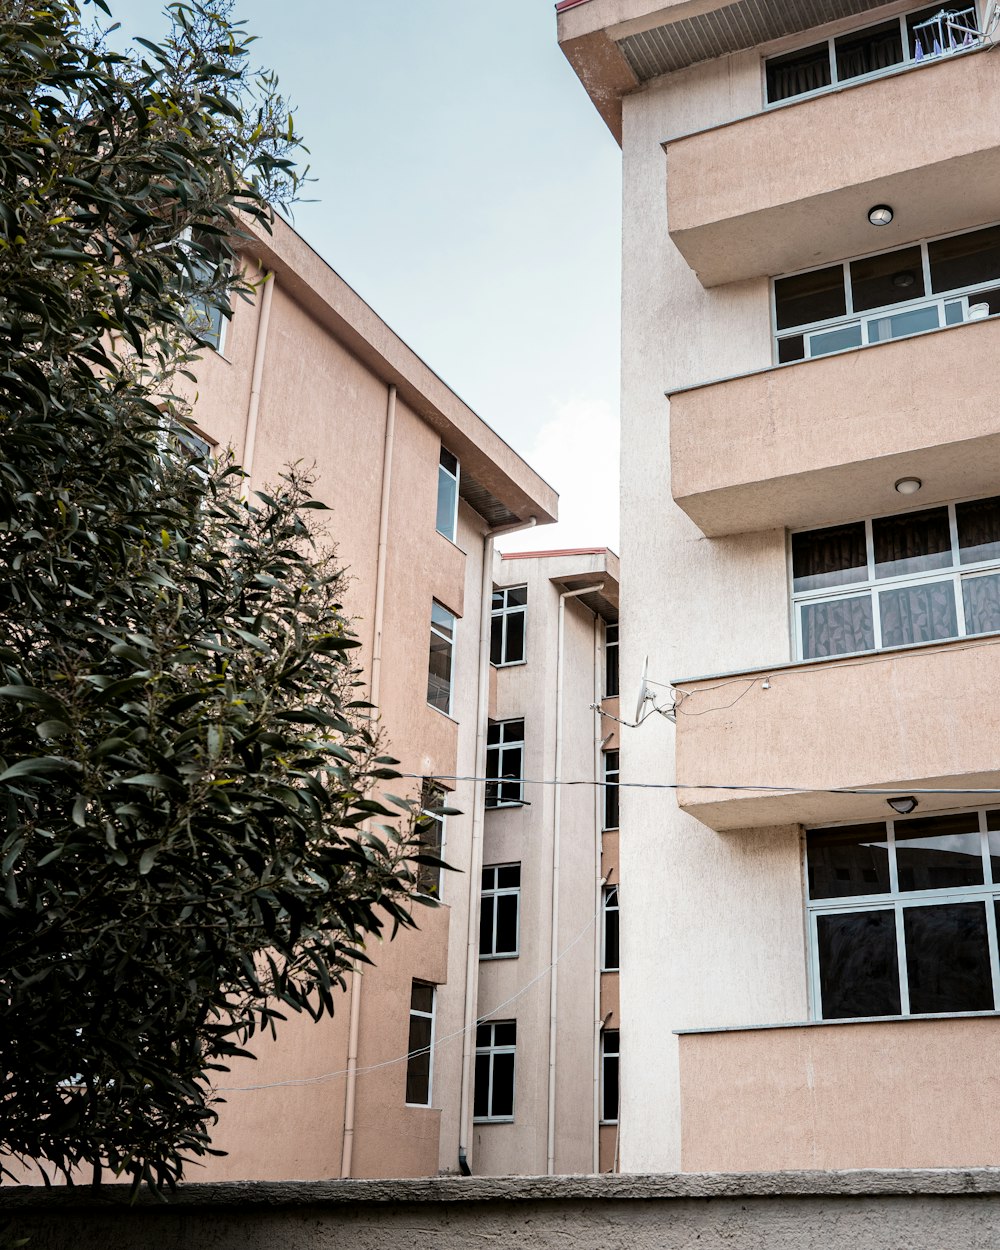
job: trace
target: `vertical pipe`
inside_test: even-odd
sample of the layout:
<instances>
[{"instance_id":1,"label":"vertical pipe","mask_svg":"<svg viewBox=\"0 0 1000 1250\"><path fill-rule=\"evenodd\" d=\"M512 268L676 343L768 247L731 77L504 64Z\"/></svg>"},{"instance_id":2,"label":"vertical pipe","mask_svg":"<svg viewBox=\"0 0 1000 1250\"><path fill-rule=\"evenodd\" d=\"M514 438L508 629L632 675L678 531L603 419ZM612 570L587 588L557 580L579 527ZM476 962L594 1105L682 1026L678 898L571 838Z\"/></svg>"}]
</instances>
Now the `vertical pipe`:
<instances>
[{"instance_id":1,"label":"vertical pipe","mask_svg":"<svg viewBox=\"0 0 1000 1250\"><path fill-rule=\"evenodd\" d=\"M388 391L383 458L373 626L370 690L370 702L378 709L380 700L386 571L397 388L391 384ZM350 1002L344 1130L340 1177L351 1177L355 1131L357 1077L362 981L363 976L359 962L355 961L352 969Z\"/></svg>"},{"instance_id":2,"label":"vertical pipe","mask_svg":"<svg viewBox=\"0 0 1000 1250\"><path fill-rule=\"evenodd\" d=\"M595 1174L600 1171L599 1146L600 1104L600 1051L602 1020L601 1001L602 936L603 922L603 889L605 882L602 859L603 800L604 790L600 785L594 785L595 870L596 885L595 896L595 910L597 917L594 938L594 1015L593 1070L593 1160L592 1169ZM603 690L601 662L600 618L595 614L594 621L594 704L601 705ZM596 715L593 764L595 781L601 781L602 722L599 711Z\"/></svg>"},{"instance_id":3,"label":"vertical pipe","mask_svg":"<svg viewBox=\"0 0 1000 1250\"><path fill-rule=\"evenodd\" d=\"M250 392L245 430L243 457L243 467L245 475L245 492L249 491L252 485L253 470L262 382L273 294L276 281L274 271L266 271L263 280L263 291L257 327Z\"/></svg>"}]
</instances>

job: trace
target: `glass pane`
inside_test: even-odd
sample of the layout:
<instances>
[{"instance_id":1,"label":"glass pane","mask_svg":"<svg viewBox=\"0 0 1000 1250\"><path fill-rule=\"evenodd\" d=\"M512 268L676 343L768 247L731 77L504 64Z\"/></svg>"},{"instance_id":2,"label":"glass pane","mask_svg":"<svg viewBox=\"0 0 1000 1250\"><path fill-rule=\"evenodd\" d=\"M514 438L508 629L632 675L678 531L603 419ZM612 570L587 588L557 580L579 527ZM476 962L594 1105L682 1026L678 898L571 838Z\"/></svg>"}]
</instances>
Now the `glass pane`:
<instances>
[{"instance_id":1,"label":"glass pane","mask_svg":"<svg viewBox=\"0 0 1000 1250\"><path fill-rule=\"evenodd\" d=\"M810 324L847 314L843 266L836 266L775 280L774 285L776 316L776 327L779 331L795 326Z\"/></svg>"},{"instance_id":2,"label":"glass pane","mask_svg":"<svg viewBox=\"0 0 1000 1250\"><path fill-rule=\"evenodd\" d=\"M527 598L527 586L514 587L507 590L507 602L508 606L522 606L526 604Z\"/></svg>"},{"instance_id":3,"label":"glass pane","mask_svg":"<svg viewBox=\"0 0 1000 1250\"><path fill-rule=\"evenodd\" d=\"M518 896L515 894L499 895L496 901L497 914L495 954L511 954L516 952L518 947Z\"/></svg>"},{"instance_id":4,"label":"glass pane","mask_svg":"<svg viewBox=\"0 0 1000 1250\"><path fill-rule=\"evenodd\" d=\"M520 864L514 864L500 867L496 870L497 876L497 885L503 888L515 888L519 886L520 882Z\"/></svg>"},{"instance_id":5,"label":"glass pane","mask_svg":"<svg viewBox=\"0 0 1000 1250\"><path fill-rule=\"evenodd\" d=\"M499 1046L504 1045L514 1045L516 1041L516 1021L497 1022L494 1026L495 1044Z\"/></svg>"},{"instance_id":6,"label":"glass pane","mask_svg":"<svg viewBox=\"0 0 1000 1250\"><path fill-rule=\"evenodd\" d=\"M618 1041L617 1036L609 1042L615 1049L609 1051L607 1041L602 1068L602 1095L601 1120L608 1122L618 1121L619 1107L619 1076L620 1060L617 1053Z\"/></svg>"},{"instance_id":7,"label":"glass pane","mask_svg":"<svg viewBox=\"0 0 1000 1250\"><path fill-rule=\"evenodd\" d=\"M437 531L454 542L458 486L456 479L447 472L443 467L439 467L437 500L436 523Z\"/></svg>"},{"instance_id":8,"label":"glass pane","mask_svg":"<svg viewBox=\"0 0 1000 1250\"><path fill-rule=\"evenodd\" d=\"M875 649L871 596L867 595L842 599L800 605L802 658L807 659L855 653Z\"/></svg>"},{"instance_id":9,"label":"glass pane","mask_svg":"<svg viewBox=\"0 0 1000 1250\"><path fill-rule=\"evenodd\" d=\"M487 956L494 953L493 946L494 897L486 896L481 899L480 928L479 953Z\"/></svg>"},{"instance_id":10,"label":"glass pane","mask_svg":"<svg viewBox=\"0 0 1000 1250\"><path fill-rule=\"evenodd\" d=\"M491 633L490 662L494 665L502 664L503 648L503 616L494 616L491 621Z\"/></svg>"},{"instance_id":11,"label":"glass pane","mask_svg":"<svg viewBox=\"0 0 1000 1250\"><path fill-rule=\"evenodd\" d=\"M410 1016L408 1049L409 1057L407 1061L405 1099L408 1104L428 1105L430 1098L431 1046L431 1019L420 1016ZM414 1054L416 1050L424 1053Z\"/></svg>"},{"instance_id":12,"label":"glass pane","mask_svg":"<svg viewBox=\"0 0 1000 1250\"><path fill-rule=\"evenodd\" d=\"M796 592L819 590L868 580L868 572L865 527L863 521L846 525L793 534L792 539L793 587Z\"/></svg>"},{"instance_id":13,"label":"glass pane","mask_svg":"<svg viewBox=\"0 0 1000 1250\"><path fill-rule=\"evenodd\" d=\"M617 783L617 774L613 774L608 779L609 783L605 786L604 829L615 829L619 827L619 790L617 784L610 784L612 781Z\"/></svg>"},{"instance_id":14,"label":"glass pane","mask_svg":"<svg viewBox=\"0 0 1000 1250\"><path fill-rule=\"evenodd\" d=\"M413 981L411 991L411 1009L431 1013L433 1006L434 989L432 985Z\"/></svg>"},{"instance_id":15,"label":"glass pane","mask_svg":"<svg viewBox=\"0 0 1000 1250\"><path fill-rule=\"evenodd\" d=\"M450 713L450 690L452 643L431 632L430 645L427 702L445 713Z\"/></svg>"},{"instance_id":16,"label":"glass pane","mask_svg":"<svg viewBox=\"0 0 1000 1250\"><path fill-rule=\"evenodd\" d=\"M766 63L767 102L773 103L828 86L831 82L830 62L828 45L823 43L782 56L769 59Z\"/></svg>"},{"instance_id":17,"label":"glass pane","mask_svg":"<svg viewBox=\"0 0 1000 1250\"><path fill-rule=\"evenodd\" d=\"M506 617L506 624L507 632L504 659L505 664L523 661L524 654L525 612L509 612Z\"/></svg>"},{"instance_id":18,"label":"glass pane","mask_svg":"<svg viewBox=\"0 0 1000 1250\"><path fill-rule=\"evenodd\" d=\"M966 632L971 635L1000 631L1000 574L991 574L977 577L963 579L962 587Z\"/></svg>"},{"instance_id":19,"label":"glass pane","mask_svg":"<svg viewBox=\"0 0 1000 1250\"><path fill-rule=\"evenodd\" d=\"M496 745L500 743L501 726L499 722L493 722L488 725L487 738L488 745Z\"/></svg>"},{"instance_id":20,"label":"glass pane","mask_svg":"<svg viewBox=\"0 0 1000 1250\"><path fill-rule=\"evenodd\" d=\"M495 612L502 610L505 605L505 591L495 589L492 593L492 597L491 610Z\"/></svg>"},{"instance_id":21,"label":"glass pane","mask_svg":"<svg viewBox=\"0 0 1000 1250\"><path fill-rule=\"evenodd\" d=\"M505 743L516 742L523 742L524 738L524 720L513 720L502 723L503 735L503 740Z\"/></svg>"},{"instance_id":22,"label":"glass pane","mask_svg":"<svg viewBox=\"0 0 1000 1250\"><path fill-rule=\"evenodd\" d=\"M807 336L808 354L811 358L844 350L860 347L862 342L862 332L859 322L826 331L819 331Z\"/></svg>"},{"instance_id":23,"label":"glass pane","mask_svg":"<svg viewBox=\"0 0 1000 1250\"><path fill-rule=\"evenodd\" d=\"M868 339L871 344L940 328L940 310L938 304L932 304L868 321Z\"/></svg>"},{"instance_id":24,"label":"glass pane","mask_svg":"<svg viewBox=\"0 0 1000 1250\"><path fill-rule=\"evenodd\" d=\"M458 461L455 456L442 446L440 451L439 464L454 476L458 476Z\"/></svg>"},{"instance_id":25,"label":"glass pane","mask_svg":"<svg viewBox=\"0 0 1000 1250\"><path fill-rule=\"evenodd\" d=\"M977 814L962 813L957 815L935 816L896 821L894 826L899 890L904 891L952 888L979 885L984 881L981 842Z\"/></svg>"},{"instance_id":26,"label":"glass pane","mask_svg":"<svg viewBox=\"0 0 1000 1250\"><path fill-rule=\"evenodd\" d=\"M491 1113L493 1117L509 1117L513 1115L514 1093L514 1054L507 1052L493 1055L493 1084Z\"/></svg>"},{"instance_id":27,"label":"glass pane","mask_svg":"<svg viewBox=\"0 0 1000 1250\"><path fill-rule=\"evenodd\" d=\"M954 300L945 304L945 321L946 325L950 325L961 324L965 319L964 301L960 300Z\"/></svg>"},{"instance_id":28,"label":"glass pane","mask_svg":"<svg viewBox=\"0 0 1000 1250\"><path fill-rule=\"evenodd\" d=\"M901 1007L894 912L879 910L817 917L817 934L820 971L820 985L823 1019L833 1019L899 1015Z\"/></svg>"},{"instance_id":29,"label":"glass pane","mask_svg":"<svg viewBox=\"0 0 1000 1250\"><path fill-rule=\"evenodd\" d=\"M878 592L883 648L952 638L958 635L954 585L951 580L889 589Z\"/></svg>"},{"instance_id":30,"label":"glass pane","mask_svg":"<svg viewBox=\"0 0 1000 1250\"><path fill-rule=\"evenodd\" d=\"M490 1045L492 1034L492 1026L489 1024L478 1024L476 1031L476 1043L477 1047L486 1047Z\"/></svg>"},{"instance_id":31,"label":"glass pane","mask_svg":"<svg viewBox=\"0 0 1000 1250\"><path fill-rule=\"evenodd\" d=\"M849 267L854 311L885 306L922 297L925 293L921 252L919 245L851 262Z\"/></svg>"},{"instance_id":32,"label":"glass pane","mask_svg":"<svg viewBox=\"0 0 1000 1250\"><path fill-rule=\"evenodd\" d=\"M928 243L932 288L938 292L952 290L994 280L1000 278L1000 225Z\"/></svg>"},{"instance_id":33,"label":"glass pane","mask_svg":"<svg viewBox=\"0 0 1000 1250\"><path fill-rule=\"evenodd\" d=\"M806 837L807 864L809 897L815 899L890 893L888 838L885 824L880 822L830 829L808 830Z\"/></svg>"},{"instance_id":34,"label":"glass pane","mask_svg":"<svg viewBox=\"0 0 1000 1250\"><path fill-rule=\"evenodd\" d=\"M605 970L617 970L620 966L620 951L619 938L620 934L618 910L608 910L605 914L604 953L603 965Z\"/></svg>"},{"instance_id":35,"label":"glass pane","mask_svg":"<svg viewBox=\"0 0 1000 1250\"><path fill-rule=\"evenodd\" d=\"M1000 884L1000 810L986 812L987 835L992 877L993 883Z\"/></svg>"},{"instance_id":36,"label":"glass pane","mask_svg":"<svg viewBox=\"0 0 1000 1250\"><path fill-rule=\"evenodd\" d=\"M960 563L965 564L988 560L1000 560L1000 496L957 504L956 509Z\"/></svg>"},{"instance_id":37,"label":"glass pane","mask_svg":"<svg viewBox=\"0 0 1000 1250\"><path fill-rule=\"evenodd\" d=\"M875 565L875 577L880 578L902 576L950 567L953 563L947 507L942 507L877 519L872 522Z\"/></svg>"},{"instance_id":38,"label":"glass pane","mask_svg":"<svg viewBox=\"0 0 1000 1250\"><path fill-rule=\"evenodd\" d=\"M801 334L778 340L778 363L789 363L803 359L805 355L804 337Z\"/></svg>"},{"instance_id":39,"label":"glass pane","mask_svg":"<svg viewBox=\"0 0 1000 1250\"><path fill-rule=\"evenodd\" d=\"M868 28L861 32L843 36L835 40L835 53L837 76L839 81L877 72L902 62L903 52L899 21L894 21L879 26Z\"/></svg>"},{"instance_id":40,"label":"glass pane","mask_svg":"<svg viewBox=\"0 0 1000 1250\"><path fill-rule=\"evenodd\" d=\"M906 908L903 912L907 975L910 995L910 1012L916 1014L993 1010L994 1002L988 945L985 905L981 902Z\"/></svg>"},{"instance_id":41,"label":"glass pane","mask_svg":"<svg viewBox=\"0 0 1000 1250\"><path fill-rule=\"evenodd\" d=\"M486 1118L489 1113L489 1088L490 1056L486 1054L477 1054L475 1061L474 1100L474 1118Z\"/></svg>"},{"instance_id":42,"label":"glass pane","mask_svg":"<svg viewBox=\"0 0 1000 1250\"><path fill-rule=\"evenodd\" d=\"M450 639L453 635L455 620L454 615L436 601L432 601L432 623L438 632Z\"/></svg>"}]
</instances>

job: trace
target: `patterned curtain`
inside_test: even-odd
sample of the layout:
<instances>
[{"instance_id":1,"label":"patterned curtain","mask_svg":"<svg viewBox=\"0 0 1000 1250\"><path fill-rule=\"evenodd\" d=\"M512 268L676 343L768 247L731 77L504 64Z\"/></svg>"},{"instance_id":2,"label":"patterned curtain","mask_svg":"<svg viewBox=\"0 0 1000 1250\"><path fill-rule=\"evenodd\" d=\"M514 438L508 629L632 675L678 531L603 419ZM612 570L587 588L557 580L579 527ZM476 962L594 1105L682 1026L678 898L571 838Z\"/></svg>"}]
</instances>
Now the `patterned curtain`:
<instances>
[{"instance_id":1,"label":"patterned curtain","mask_svg":"<svg viewBox=\"0 0 1000 1250\"><path fill-rule=\"evenodd\" d=\"M875 37L856 41L837 48L837 71L839 81L878 71L902 62L902 47L898 28Z\"/></svg>"},{"instance_id":2,"label":"patterned curtain","mask_svg":"<svg viewBox=\"0 0 1000 1250\"><path fill-rule=\"evenodd\" d=\"M794 590L800 591L817 589L867 580L867 553L864 523L855 523L793 535L792 541Z\"/></svg>"},{"instance_id":3,"label":"patterned curtain","mask_svg":"<svg viewBox=\"0 0 1000 1250\"><path fill-rule=\"evenodd\" d=\"M768 97L771 102L783 100L830 85L830 67L827 49L824 45L822 50L808 60L803 57L785 64L769 64L768 69Z\"/></svg>"},{"instance_id":4,"label":"patterned curtain","mask_svg":"<svg viewBox=\"0 0 1000 1250\"><path fill-rule=\"evenodd\" d=\"M871 597L866 595L838 600L831 600L801 605L802 653L804 659L846 654L875 649Z\"/></svg>"},{"instance_id":5,"label":"patterned curtain","mask_svg":"<svg viewBox=\"0 0 1000 1250\"><path fill-rule=\"evenodd\" d=\"M1000 498L995 497L956 505L956 513L961 563L1000 558Z\"/></svg>"},{"instance_id":6,"label":"patterned curtain","mask_svg":"<svg viewBox=\"0 0 1000 1250\"><path fill-rule=\"evenodd\" d=\"M877 577L886 577L939 568L949 567L952 563L950 534L947 508L937 508L929 510L878 519L873 522L873 539Z\"/></svg>"},{"instance_id":7,"label":"patterned curtain","mask_svg":"<svg viewBox=\"0 0 1000 1250\"><path fill-rule=\"evenodd\" d=\"M950 580L923 585L907 586L880 591L879 596L882 630L882 647L889 647L951 638L957 636L957 619L953 584Z\"/></svg>"},{"instance_id":8,"label":"patterned curtain","mask_svg":"<svg viewBox=\"0 0 1000 1250\"><path fill-rule=\"evenodd\" d=\"M966 633L976 634L1000 631L1000 575L985 576L968 578L963 581L963 597L965 612Z\"/></svg>"}]
</instances>

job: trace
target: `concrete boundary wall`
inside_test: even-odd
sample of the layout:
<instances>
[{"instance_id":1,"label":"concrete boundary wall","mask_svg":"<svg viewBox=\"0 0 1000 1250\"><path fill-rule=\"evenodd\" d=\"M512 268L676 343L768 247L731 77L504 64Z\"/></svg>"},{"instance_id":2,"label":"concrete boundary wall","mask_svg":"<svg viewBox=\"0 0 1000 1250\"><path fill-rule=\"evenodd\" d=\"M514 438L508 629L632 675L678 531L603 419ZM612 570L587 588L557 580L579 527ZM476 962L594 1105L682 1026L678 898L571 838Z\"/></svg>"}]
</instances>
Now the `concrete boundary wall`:
<instances>
[{"instance_id":1,"label":"concrete boundary wall","mask_svg":"<svg viewBox=\"0 0 1000 1250\"><path fill-rule=\"evenodd\" d=\"M187 1184L165 1202L144 1193L132 1207L125 1187L108 1186L96 1197L86 1189L0 1188L0 1246L5 1236L31 1237L26 1250L297 1250L446 1250L571 1247L575 1250L789 1250L952 1250L994 1250L1000 1240L1000 1168L962 1170L809 1172L407 1180L283 1183Z\"/></svg>"}]
</instances>

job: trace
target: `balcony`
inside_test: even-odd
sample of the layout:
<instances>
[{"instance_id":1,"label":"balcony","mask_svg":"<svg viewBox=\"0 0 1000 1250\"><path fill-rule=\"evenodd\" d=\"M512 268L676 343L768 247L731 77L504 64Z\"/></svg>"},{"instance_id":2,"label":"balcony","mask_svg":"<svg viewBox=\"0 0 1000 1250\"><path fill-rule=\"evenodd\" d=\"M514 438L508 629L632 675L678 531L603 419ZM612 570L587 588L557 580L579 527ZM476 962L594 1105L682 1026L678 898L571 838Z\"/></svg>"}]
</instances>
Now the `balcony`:
<instances>
[{"instance_id":1,"label":"balcony","mask_svg":"<svg viewBox=\"0 0 1000 1250\"><path fill-rule=\"evenodd\" d=\"M1000 637L989 635L954 641L676 683L676 781L703 788L678 791L679 806L717 831L791 824L816 825L836 821L882 819L889 813L884 796L827 793L834 788L877 788L904 795L923 788L993 789L1000 800ZM919 795L920 813L989 803L989 796ZM790 787L785 791L711 789L711 784Z\"/></svg>"},{"instance_id":2,"label":"balcony","mask_svg":"<svg viewBox=\"0 0 1000 1250\"><path fill-rule=\"evenodd\" d=\"M1000 358L1000 318L991 318L845 353L817 358L676 393L670 399L670 432L673 499L709 537L781 527L819 526L898 509L900 500L892 486L900 476L915 475L924 481L921 503L997 493L1000 458L1000 428L994 395L993 362Z\"/></svg>"},{"instance_id":3,"label":"balcony","mask_svg":"<svg viewBox=\"0 0 1000 1250\"><path fill-rule=\"evenodd\" d=\"M776 275L995 220L1000 194L1000 112L989 105L1000 89L1000 57L973 51L780 107L667 143L668 222L671 238L705 287L767 275ZM894 206L894 222L877 230L867 222L868 208L881 202Z\"/></svg>"},{"instance_id":4,"label":"balcony","mask_svg":"<svg viewBox=\"0 0 1000 1250\"><path fill-rule=\"evenodd\" d=\"M726 1172L797 1169L970 1167L996 1165L995 1107L1000 1096L1000 1077L995 1060L1000 1022L995 1016L681 1033L679 1040L683 1171Z\"/></svg>"}]
</instances>

